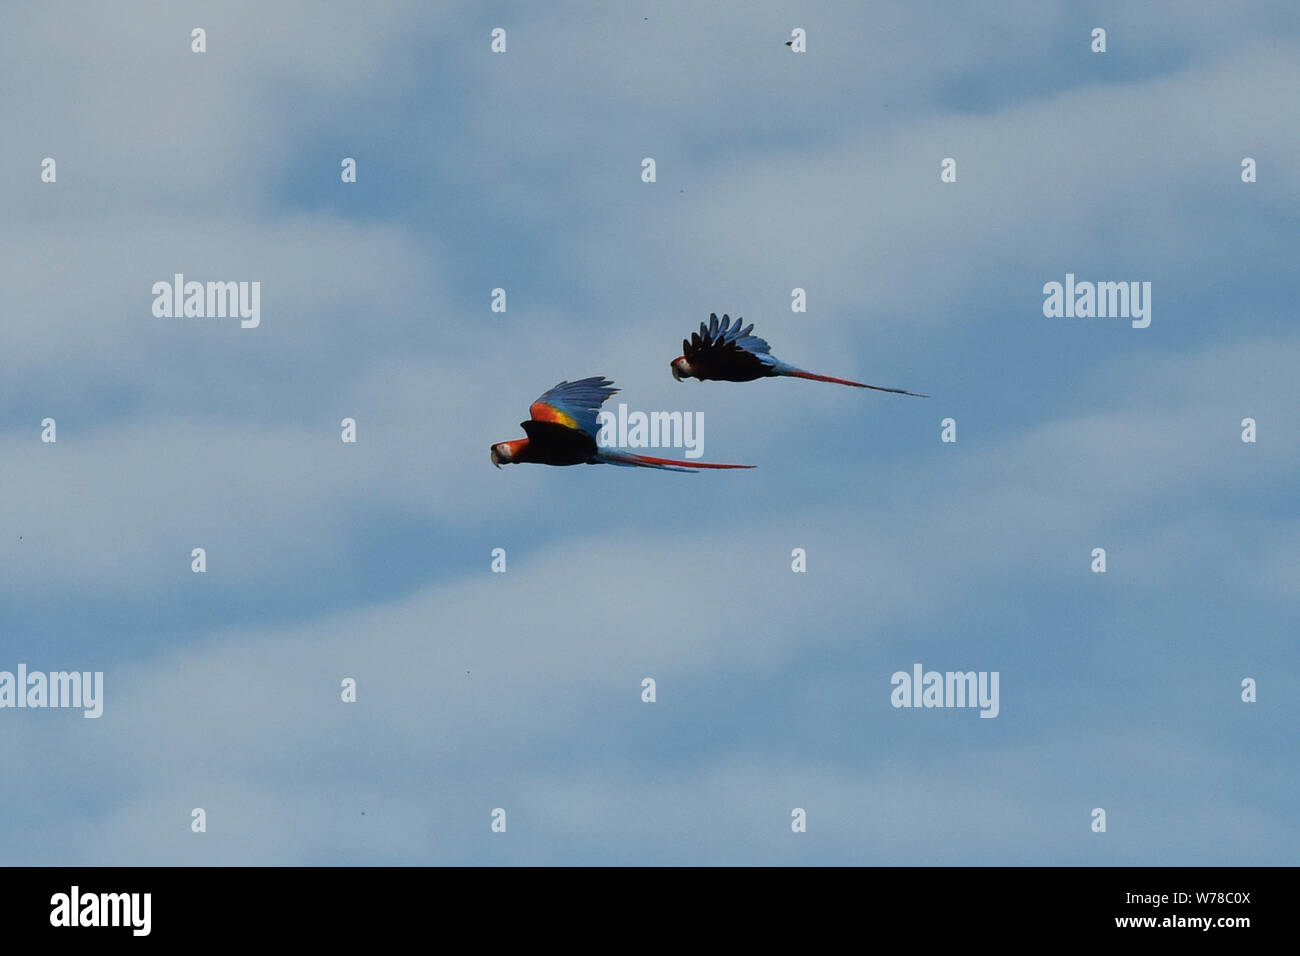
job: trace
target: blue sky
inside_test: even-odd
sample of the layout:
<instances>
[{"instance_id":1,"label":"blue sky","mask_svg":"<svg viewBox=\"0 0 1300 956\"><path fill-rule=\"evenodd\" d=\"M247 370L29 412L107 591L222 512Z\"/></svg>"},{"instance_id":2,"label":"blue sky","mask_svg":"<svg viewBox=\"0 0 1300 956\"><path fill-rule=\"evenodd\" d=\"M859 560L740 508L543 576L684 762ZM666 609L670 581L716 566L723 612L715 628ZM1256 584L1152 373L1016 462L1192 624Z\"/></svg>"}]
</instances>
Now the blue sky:
<instances>
[{"instance_id":1,"label":"blue sky","mask_svg":"<svg viewBox=\"0 0 1300 956\"><path fill-rule=\"evenodd\" d=\"M104 670L104 714L0 709L0 862L24 864L460 863L1295 864L1297 857L1297 434L1300 13L1289 3L1018 3L689 5L625 4L184 5L104 11L57 3L17 12L0 42L6 320L1 325L0 668ZM705 460L756 463L754 472L682 475L611 468L490 467L488 445L517 436L529 402L560 379L610 376L630 407L704 413ZM667 369L684 336L711 312L743 315L781 358L815 371L930 393L925 401L799 381L676 383ZM151 285L173 275L262 282L262 324L154 318ZM1000 712L892 709L890 675L913 666L1000 672ZM1083 280L1152 282L1152 322L1044 318L1042 286L1071 272ZM807 54L783 46L794 26L808 31ZM358 444L339 442L342 417L358 420ZM190 548L207 549L208 572L190 573ZM339 182L342 157L357 158L358 182ZM791 808L807 809L808 833L790 832ZM1092 548L1107 549L1107 574L1089 572ZM358 680L357 703L339 701L341 678ZM489 573L494 547L507 549L508 573ZM193 27L206 28L208 53L189 52ZM58 443L39 441L42 418L57 419ZM790 312L792 288L807 289L808 313ZM507 809L508 832L490 833L492 808ZM191 808L206 809L208 833L190 832ZM808 573L790 572L793 547L807 549ZM507 29L507 54L488 52L496 26ZM1257 419L1258 442L1240 442L1242 418ZM941 184L938 164L951 155L959 180ZM1242 678L1258 680L1258 702L1240 701ZM1095 26L1107 29L1107 53L1088 50ZM1089 830L1093 807L1107 809L1107 833ZM642 157L656 158L657 183L640 181ZM57 183L39 181L44 156L57 160ZM494 287L507 289L508 312L489 311ZM957 444L939 441L945 417L957 419ZM1258 182L1240 181L1244 156L1258 161Z\"/></svg>"}]
</instances>

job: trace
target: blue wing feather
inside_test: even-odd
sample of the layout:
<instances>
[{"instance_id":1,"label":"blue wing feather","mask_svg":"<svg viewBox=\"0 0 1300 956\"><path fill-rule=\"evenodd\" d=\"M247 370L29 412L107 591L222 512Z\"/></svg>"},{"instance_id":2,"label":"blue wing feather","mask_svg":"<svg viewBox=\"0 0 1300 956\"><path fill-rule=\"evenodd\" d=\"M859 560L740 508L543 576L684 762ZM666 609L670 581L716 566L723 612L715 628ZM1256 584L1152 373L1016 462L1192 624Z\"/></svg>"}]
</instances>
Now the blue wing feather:
<instances>
[{"instance_id":1,"label":"blue wing feather","mask_svg":"<svg viewBox=\"0 0 1300 956\"><path fill-rule=\"evenodd\" d=\"M556 422L582 430L595 437L598 430L598 415L601 405L612 395L619 391L612 382L600 375L572 382L563 381L541 395L530 407L530 415L536 420Z\"/></svg>"},{"instance_id":2,"label":"blue wing feather","mask_svg":"<svg viewBox=\"0 0 1300 956\"><path fill-rule=\"evenodd\" d=\"M744 326L743 319L738 318L733 325L728 315L724 315L720 325L716 314L711 314L709 323L701 322L699 335L702 341L718 346L732 345L757 356L766 364L771 364L774 359L765 358L770 354L770 344L760 337L752 335L753 325Z\"/></svg>"}]
</instances>

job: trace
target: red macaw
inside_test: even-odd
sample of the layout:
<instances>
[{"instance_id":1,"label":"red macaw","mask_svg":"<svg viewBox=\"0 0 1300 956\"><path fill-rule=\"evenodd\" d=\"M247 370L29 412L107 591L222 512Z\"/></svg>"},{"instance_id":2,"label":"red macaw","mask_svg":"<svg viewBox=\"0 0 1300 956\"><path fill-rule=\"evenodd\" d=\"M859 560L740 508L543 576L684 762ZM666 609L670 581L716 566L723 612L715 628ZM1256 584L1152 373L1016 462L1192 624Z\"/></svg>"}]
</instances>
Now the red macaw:
<instances>
[{"instance_id":1,"label":"red macaw","mask_svg":"<svg viewBox=\"0 0 1300 956\"><path fill-rule=\"evenodd\" d=\"M702 322L698 333L692 333L690 341L683 339L683 354L670 363L673 376L679 381L688 378L742 382L752 381L764 377L788 376L921 397L928 396L899 389L877 386L811 373L788 364L770 355L770 345L761 338L751 335L753 324L742 328L743 319L738 318L733 326L727 314L719 325L717 314L711 314L708 325Z\"/></svg>"},{"instance_id":2,"label":"red macaw","mask_svg":"<svg viewBox=\"0 0 1300 956\"><path fill-rule=\"evenodd\" d=\"M564 381L542 394L529 408L530 419L520 424L529 437L496 443L491 446L491 461L499 468L502 464L530 462L561 466L585 463L654 468L691 473L697 469L746 469L756 467L751 465L717 464L656 458L598 447L597 440L599 407L617 391L612 382L598 376L571 382Z\"/></svg>"}]
</instances>

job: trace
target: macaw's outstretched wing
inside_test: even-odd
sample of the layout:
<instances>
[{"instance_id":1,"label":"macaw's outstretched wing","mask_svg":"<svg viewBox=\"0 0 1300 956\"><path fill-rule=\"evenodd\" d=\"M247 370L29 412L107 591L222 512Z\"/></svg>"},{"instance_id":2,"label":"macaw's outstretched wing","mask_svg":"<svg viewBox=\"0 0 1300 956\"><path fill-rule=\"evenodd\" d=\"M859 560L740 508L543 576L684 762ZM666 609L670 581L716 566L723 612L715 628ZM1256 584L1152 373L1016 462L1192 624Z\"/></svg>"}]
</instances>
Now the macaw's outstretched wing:
<instances>
[{"instance_id":1,"label":"macaw's outstretched wing","mask_svg":"<svg viewBox=\"0 0 1300 956\"><path fill-rule=\"evenodd\" d=\"M683 354L691 364L709 368L734 368L740 366L768 367L775 361L770 355L770 346L765 340L752 334L753 324L744 327L743 319L738 318L733 325L728 315L724 315L720 323L716 314L711 314L708 324L701 322L699 333L692 333L690 340L683 340Z\"/></svg>"},{"instance_id":2,"label":"macaw's outstretched wing","mask_svg":"<svg viewBox=\"0 0 1300 956\"><path fill-rule=\"evenodd\" d=\"M613 383L600 375L573 382L561 382L541 395L529 408L530 418L536 421L553 423L585 432L595 439L598 429L598 413L602 403L619 390L613 387Z\"/></svg>"}]
</instances>

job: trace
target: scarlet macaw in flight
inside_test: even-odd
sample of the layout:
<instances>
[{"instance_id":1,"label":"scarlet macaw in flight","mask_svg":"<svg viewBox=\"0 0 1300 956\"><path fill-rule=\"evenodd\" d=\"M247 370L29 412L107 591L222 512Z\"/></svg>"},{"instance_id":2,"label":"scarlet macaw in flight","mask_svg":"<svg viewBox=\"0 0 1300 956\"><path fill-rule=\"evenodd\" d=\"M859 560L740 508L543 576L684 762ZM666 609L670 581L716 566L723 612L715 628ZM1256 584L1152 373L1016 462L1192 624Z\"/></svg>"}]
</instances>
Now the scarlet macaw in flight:
<instances>
[{"instance_id":1,"label":"scarlet macaw in flight","mask_svg":"<svg viewBox=\"0 0 1300 956\"><path fill-rule=\"evenodd\" d=\"M598 375L573 382L562 382L541 395L529 408L530 419L520 424L529 437L496 443L491 446L491 461L499 468L502 464L530 462L561 466L585 463L654 468L691 473L699 468L720 469L746 469L756 467L751 465L715 464L650 457L597 447L598 411L603 402L618 391L611 382Z\"/></svg>"},{"instance_id":2,"label":"scarlet macaw in flight","mask_svg":"<svg viewBox=\"0 0 1300 956\"><path fill-rule=\"evenodd\" d=\"M788 376L921 397L928 396L899 389L881 387L808 372L783 362L770 354L770 346L764 339L751 335L753 324L742 328L743 319L738 318L733 326L727 314L719 325L717 314L711 314L707 325L701 321L699 333L692 333L690 341L683 339L683 354L670 363L673 376L679 381L686 378L746 382L765 377Z\"/></svg>"}]
</instances>

